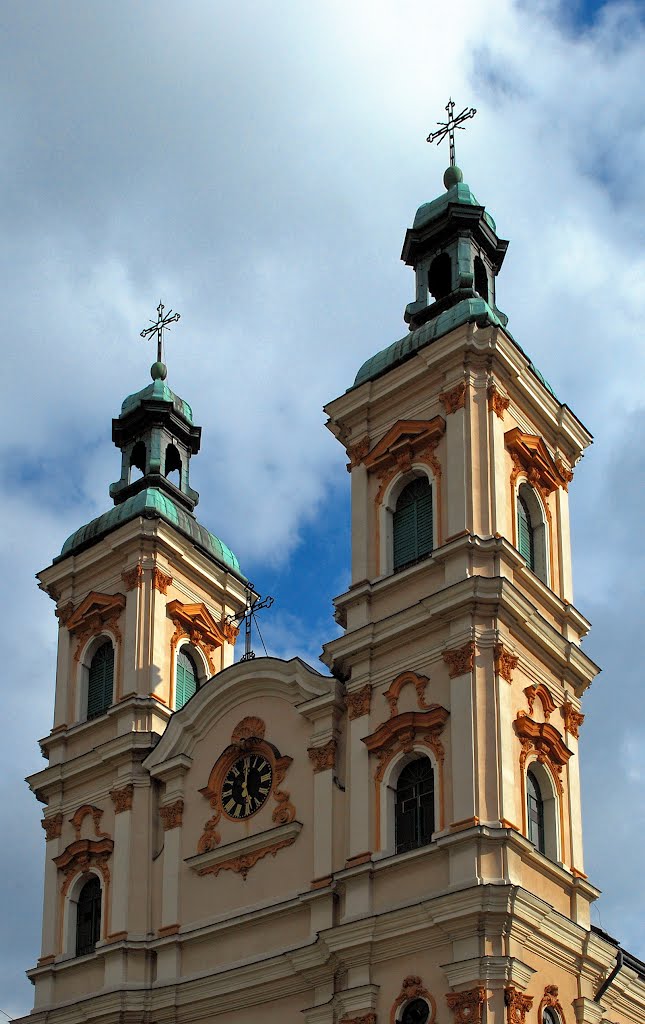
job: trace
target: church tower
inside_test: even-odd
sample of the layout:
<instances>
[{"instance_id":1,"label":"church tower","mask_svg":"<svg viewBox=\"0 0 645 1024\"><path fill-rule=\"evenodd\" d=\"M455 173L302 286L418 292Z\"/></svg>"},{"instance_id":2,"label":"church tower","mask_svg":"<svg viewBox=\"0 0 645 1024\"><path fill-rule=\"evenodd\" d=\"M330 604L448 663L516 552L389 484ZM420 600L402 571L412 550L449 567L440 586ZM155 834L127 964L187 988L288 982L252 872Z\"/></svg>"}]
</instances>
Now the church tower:
<instances>
[{"instance_id":1,"label":"church tower","mask_svg":"<svg viewBox=\"0 0 645 1024\"><path fill-rule=\"evenodd\" d=\"M167 387L165 365L158 360L151 368L152 384L124 399L119 416L112 422L112 438L121 453L121 477L109 487L114 507L73 533L51 565L37 575L42 589L56 601L59 632L53 729L40 746L50 765L27 780L38 798L48 805L43 822L47 843L42 950L34 976L38 1005L56 1001L56 974L50 968L60 956L78 957L127 934L145 937L149 928L145 891L147 871L137 853L137 835L151 812L151 784L143 778L142 763L164 731L173 712L183 707L205 682L232 664L237 630L234 623L244 612L248 584L232 551L195 519L198 494L189 484L190 459L200 448L201 428L194 424L191 406ZM113 955L106 971L117 982L124 972Z\"/></svg>"},{"instance_id":2,"label":"church tower","mask_svg":"<svg viewBox=\"0 0 645 1024\"><path fill-rule=\"evenodd\" d=\"M590 905L600 894L584 874L579 765L583 695L598 670L580 646L589 624L573 604L568 492L591 436L515 341L497 304L496 287L507 244L452 162L442 196L420 207L404 239L403 259L415 274L414 299L404 311L409 333L365 362L350 389L327 406L328 426L347 451L351 488L351 585L333 604L343 634L323 647L328 676L300 661L267 657L233 662L233 644L250 588L232 552L197 522L188 466L201 441L188 404L169 391L160 359L152 368L153 383L124 402L112 434L122 454L120 478L110 488L115 507L73 534L39 580L56 604L60 627L54 727L40 745L50 765L27 780L45 806L45 896L41 958L29 974L37 989L32 1024L66 1024L99 1019L105 1024L213 1024L580 1024L641 1024L645 1017L645 966L590 923Z\"/></svg>"}]
</instances>

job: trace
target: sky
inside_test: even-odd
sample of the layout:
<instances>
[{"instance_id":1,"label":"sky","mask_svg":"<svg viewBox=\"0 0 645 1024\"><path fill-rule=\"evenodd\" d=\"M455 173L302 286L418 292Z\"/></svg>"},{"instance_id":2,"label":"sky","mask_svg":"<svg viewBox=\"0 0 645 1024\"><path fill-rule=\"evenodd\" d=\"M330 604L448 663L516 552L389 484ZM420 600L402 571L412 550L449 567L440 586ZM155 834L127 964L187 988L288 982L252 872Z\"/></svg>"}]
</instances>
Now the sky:
<instances>
[{"instance_id":1,"label":"sky","mask_svg":"<svg viewBox=\"0 0 645 1024\"><path fill-rule=\"evenodd\" d=\"M461 0L457 19L445 3L329 0L315 4L238 0L91 4L34 0L0 8L0 194L2 201L3 428L0 434L5 649L5 733L0 780L6 839L0 846L0 1008L11 1017L29 1011L33 992L23 973L38 957L44 839L39 806L22 779L44 765L36 743L52 726L56 632L53 603L35 587L34 573L49 564L70 532L111 506L108 490L121 465L109 432L125 395L146 386L154 346L139 339L160 298L182 316L167 340L168 384L190 403L203 430L202 449L191 465L191 482L200 492L199 519L232 547L259 591L277 599L260 623L269 654L317 661L323 643L337 634L330 600L347 588L349 563L348 492L345 452L324 427L323 404L347 390L363 360L404 334L403 309L414 298L412 272L399 261L401 243L417 207L441 193L447 152L425 144L449 97L478 111L456 142L465 179L511 243L496 291L514 337L596 438L570 486L576 605L594 624L583 648L604 670L585 697L580 749L587 874L603 892L592 919L645 959L645 889L642 866L645 773L642 646L645 359L642 325L645 308L645 113L642 102L645 14L643 3Z\"/></svg>"}]
</instances>

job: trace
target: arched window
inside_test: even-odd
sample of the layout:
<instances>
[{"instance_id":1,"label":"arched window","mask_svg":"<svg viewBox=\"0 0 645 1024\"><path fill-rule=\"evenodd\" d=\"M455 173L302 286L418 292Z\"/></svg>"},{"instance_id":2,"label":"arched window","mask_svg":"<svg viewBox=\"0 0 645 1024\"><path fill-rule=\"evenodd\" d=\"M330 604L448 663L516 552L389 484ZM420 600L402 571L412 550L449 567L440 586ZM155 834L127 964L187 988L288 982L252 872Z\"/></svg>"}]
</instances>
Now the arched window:
<instances>
[{"instance_id":1,"label":"arched window","mask_svg":"<svg viewBox=\"0 0 645 1024\"><path fill-rule=\"evenodd\" d=\"M417 998L410 1001L405 1007L400 1019L400 1024L426 1024L430 1014L430 1008L427 1002L421 998Z\"/></svg>"},{"instance_id":2,"label":"arched window","mask_svg":"<svg viewBox=\"0 0 645 1024\"><path fill-rule=\"evenodd\" d=\"M397 501L393 517L393 567L395 571L428 556L433 551L433 510L432 487L426 476L416 478L403 489Z\"/></svg>"},{"instance_id":3,"label":"arched window","mask_svg":"<svg viewBox=\"0 0 645 1024\"><path fill-rule=\"evenodd\" d=\"M176 667L175 710L179 710L195 693L199 686L199 678L197 668L193 659L184 646L179 651L177 656Z\"/></svg>"},{"instance_id":4,"label":"arched window","mask_svg":"<svg viewBox=\"0 0 645 1024\"><path fill-rule=\"evenodd\" d=\"M396 852L400 853L430 844L434 828L434 774L431 761L426 757L421 757L412 761L404 768L399 776L396 788L395 819L395 830Z\"/></svg>"},{"instance_id":5,"label":"arched window","mask_svg":"<svg viewBox=\"0 0 645 1024\"><path fill-rule=\"evenodd\" d=\"M518 548L522 556L526 561L529 568L535 572L535 551L533 527L531 521L531 516L526 502L522 495L518 493Z\"/></svg>"},{"instance_id":6,"label":"arched window","mask_svg":"<svg viewBox=\"0 0 645 1024\"><path fill-rule=\"evenodd\" d=\"M87 720L92 719L105 713L112 703L113 697L114 652L112 644L108 639L96 649L89 665L87 699Z\"/></svg>"},{"instance_id":7,"label":"arched window","mask_svg":"<svg viewBox=\"0 0 645 1024\"><path fill-rule=\"evenodd\" d=\"M76 939L75 950L77 956L93 953L100 937L101 915L101 885L97 876L92 875L88 881L84 884L80 892L77 904L76 929Z\"/></svg>"},{"instance_id":8,"label":"arched window","mask_svg":"<svg viewBox=\"0 0 645 1024\"><path fill-rule=\"evenodd\" d=\"M444 252L440 254L433 260L428 273L428 288L434 300L437 301L448 295L452 290L452 268L450 255Z\"/></svg>"},{"instance_id":9,"label":"arched window","mask_svg":"<svg viewBox=\"0 0 645 1024\"><path fill-rule=\"evenodd\" d=\"M549 1006L544 1006L542 1013L542 1020L541 1024L562 1024L556 1010Z\"/></svg>"},{"instance_id":10,"label":"arched window","mask_svg":"<svg viewBox=\"0 0 645 1024\"><path fill-rule=\"evenodd\" d=\"M529 768L526 778L527 802L527 824L528 838L535 846L538 851L544 854L546 852L544 818L544 803L539 784L533 772Z\"/></svg>"},{"instance_id":11,"label":"arched window","mask_svg":"<svg viewBox=\"0 0 645 1024\"><path fill-rule=\"evenodd\" d=\"M520 553L525 560L527 565L544 583L548 583L547 558L547 532L542 506L533 488L528 483L523 483L519 488L517 495L517 546Z\"/></svg>"}]
</instances>

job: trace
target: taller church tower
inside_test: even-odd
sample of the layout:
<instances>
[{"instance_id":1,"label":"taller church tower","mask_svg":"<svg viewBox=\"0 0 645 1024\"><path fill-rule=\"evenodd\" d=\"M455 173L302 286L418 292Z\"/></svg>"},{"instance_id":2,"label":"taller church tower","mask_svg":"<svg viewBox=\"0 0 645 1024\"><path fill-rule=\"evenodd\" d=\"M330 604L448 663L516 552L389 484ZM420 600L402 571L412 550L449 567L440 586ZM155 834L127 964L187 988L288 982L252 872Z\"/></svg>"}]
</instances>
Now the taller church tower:
<instances>
[{"instance_id":1,"label":"taller church tower","mask_svg":"<svg viewBox=\"0 0 645 1024\"><path fill-rule=\"evenodd\" d=\"M415 299L404 311L409 333L365 363L348 391L327 406L328 426L348 451L352 498L352 585L334 603L343 634L323 648L329 677L297 660L263 658L232 664L233 620L243 609L247 584L232 553L196 522L187 467L201 440L189 407L168 389L157 367L152 385L126 400L112 430L122 454L122 477L110 488L116 507L75 533L39 580L57 603L60 633L55 723L41 747L51 764L28 781L47 806L43 823L47 839L42 956L30 975L36 986L35 1023L84 1020L248 1024L599 1024L606 1014L614 1024L645 1020L645 966L590 924L590 904L599 895L584 872L578 748L584 692L598 670L579 646L589 624L573 605L568 499L576 465L592 438L516 343L496 302L496 280L508 246L453 165L445 175L446 194L419 208L405 239L402 257L415 273Z\"/></svg>"}]
</instances>

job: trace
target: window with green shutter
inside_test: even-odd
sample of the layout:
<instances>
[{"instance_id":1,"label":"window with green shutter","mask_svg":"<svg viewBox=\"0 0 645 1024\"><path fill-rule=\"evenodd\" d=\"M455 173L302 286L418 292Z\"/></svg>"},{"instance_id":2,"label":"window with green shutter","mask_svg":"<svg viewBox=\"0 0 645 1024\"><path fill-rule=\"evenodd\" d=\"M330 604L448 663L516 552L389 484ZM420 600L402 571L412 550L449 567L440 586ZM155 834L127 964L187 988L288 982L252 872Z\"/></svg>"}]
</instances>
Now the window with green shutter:
<instances>
[{"instance_id":1,"label":"window with green shutter","mask_svg":"<svg viewBox=\"0 0 645 1024\"><path fill-rule=\"evenodd\" d=\"M518 493L517 502L517 517L518 549L530 569L535 572L535 554L534 527L531 521L531 516L526 502L522 496Z\"/></svg>"},{"instance_id":2,"label":"window with green shutter","mask_svg":"<svg viewBox=\"0 0 645 1024\"><path fill-rule=\"evenodd\" d=\"M91 660L88 676L87 719L92 719L105 713L112 703L113 697L114 653L112 643L108 639L98 647Z\"/></svg>"},{"instance_id":3,"label":"window with green shutter","mask_svg":"<svg viewBox=\"0 0 645 1024\"><path fill-rule=\"evenodd\" d=\"M433 551L433 509L431 484L426 477L419 477L410 482L400 494L393 517L393 566L395 571L422 559L428 556Z\"/></svg>"},{"instance_id":4,"label":"window with green shutter","mask_svg":"<svg viewBox=\"0 0 645 1024\"><path fill-rule=\"evenodd\" d=\"M176 669L175 710L179 710L195 693L199 685L197 668L192 658L185 648L181 648L177 656Z\"/></svg>"}]
</instances>

